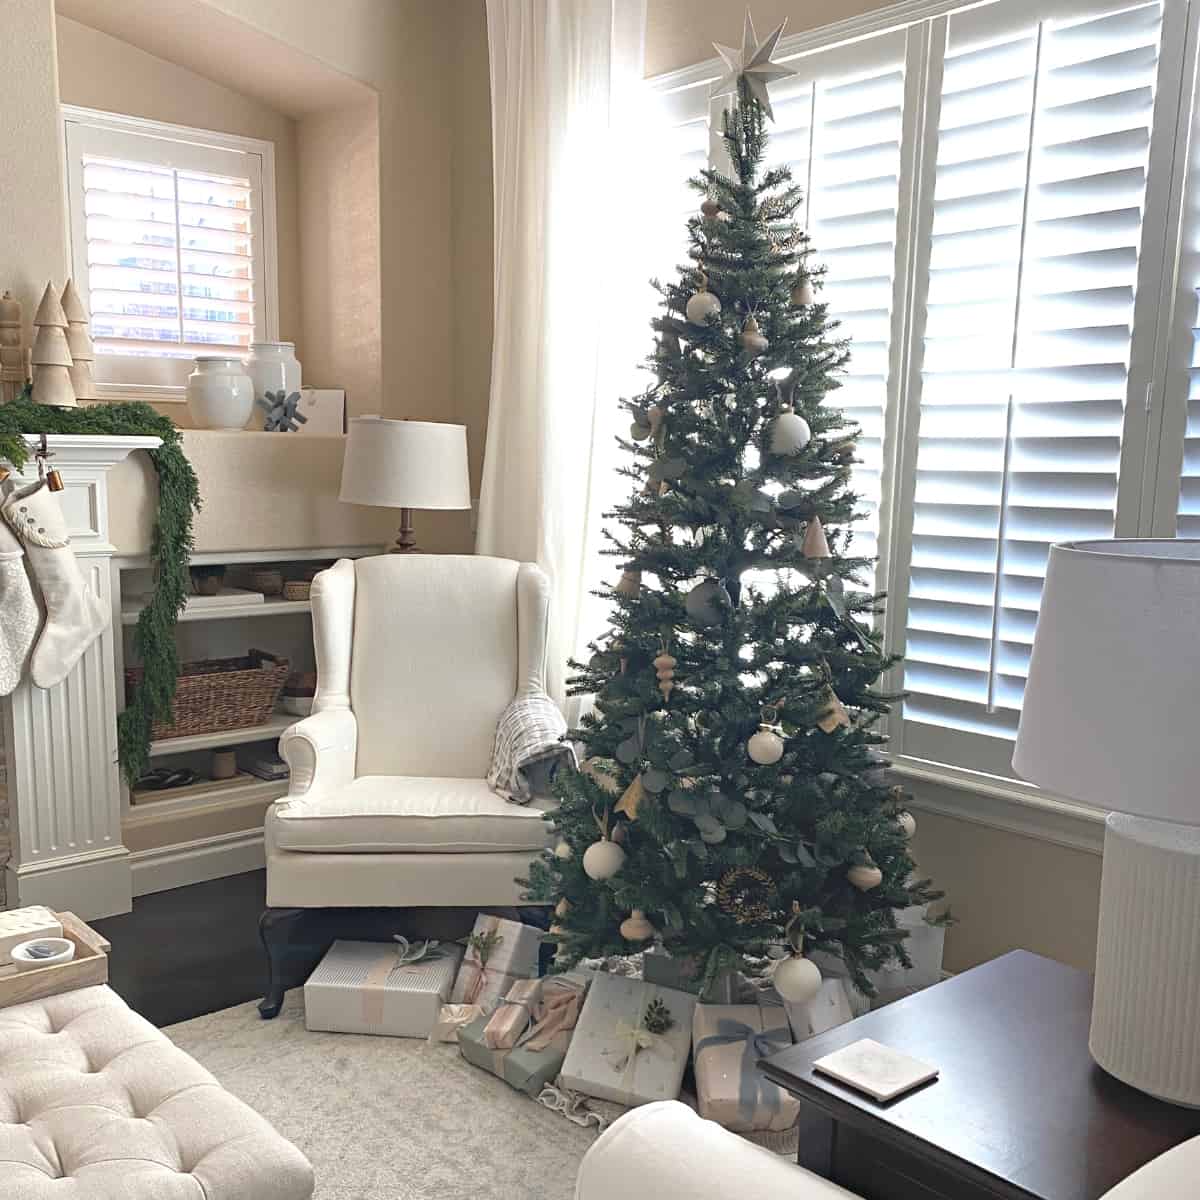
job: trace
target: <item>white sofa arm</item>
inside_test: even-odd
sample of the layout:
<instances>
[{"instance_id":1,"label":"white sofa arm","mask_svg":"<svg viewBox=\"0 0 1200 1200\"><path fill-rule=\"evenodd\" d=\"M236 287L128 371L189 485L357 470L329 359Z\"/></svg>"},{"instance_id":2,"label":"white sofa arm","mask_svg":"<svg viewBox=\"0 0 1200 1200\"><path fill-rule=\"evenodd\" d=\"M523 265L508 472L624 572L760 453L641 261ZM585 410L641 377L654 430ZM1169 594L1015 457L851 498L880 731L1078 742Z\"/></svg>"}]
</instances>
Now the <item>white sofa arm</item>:
<instances>
[{"instance_id":1,"label":"white sofa arm","mask_svg":"<svg viewBox=\"0 0 1200 1200\"><path fill-rule=\"evenodd\" d=\"M725 1200L743 1195L758 1200L857 1200L853 1194L799 1167L789 1159L755 1145L709 1121L675 1100L640 1106L621 1116L592 1146L583 1159L577 1181L576 1200L610 1200L614 1197L654 1196L656 1200Z\"/></svg>"},{"instance_id":2,"label":"white sofa arm","mask_svg":"<svg viewBox=\"0 0 1200 1200\"><path fill-rule=\"evenodd\" d=\"M302 802L308 796L346 785L354 779L357 743L357 721L349 708L335 708L321 711L301 720L284 731L279 740L279 753L288 763L290 770L289 791L284 803Z\"/></svg>"},{"instance_id":3,"label":"white sofa arm","mask_svg":"<svg viewBox=\"0 0 1200 1200\"><path fill-rule=\"evenodd\" d=\"M1197 1182L1200 1178L1200 1137L1194 1137L1157 1157L1106 1193L1102 1200L1192 1200L1197 1194Z\"/></svg>"}]
</instances>

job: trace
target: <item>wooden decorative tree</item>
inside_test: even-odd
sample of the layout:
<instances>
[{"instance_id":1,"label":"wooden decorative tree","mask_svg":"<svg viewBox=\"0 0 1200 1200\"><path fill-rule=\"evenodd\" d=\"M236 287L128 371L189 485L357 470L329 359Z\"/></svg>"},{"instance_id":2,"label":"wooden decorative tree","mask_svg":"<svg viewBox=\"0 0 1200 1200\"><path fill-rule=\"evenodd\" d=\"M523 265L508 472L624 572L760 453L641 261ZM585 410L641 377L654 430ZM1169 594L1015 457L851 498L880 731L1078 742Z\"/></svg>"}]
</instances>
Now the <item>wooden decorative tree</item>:
<instances>
[{"instance_id":1,"label":"wooden decorative tree","mask_svg":"<svg viewBox=\"0 0 1200 1200\"><path fill-rule=\"evenodd\" d=\"M0 298L0 405L13 401L30 379L30 351L23 341L21 303L6 290Z\"/></svg>"},{"instance_id":2,"label":"wooden decorative tree","mask_svg":"<svg viewBox=\"0 0 1200 1200\"><path fill-rule=\"evenodd\" d=\"M72 361L69 373L76 399L95 399L93 368L95 353L89 327L90 318L86 307L72 280L68 280L63 291L61 302L68 324L66 337Z\"/></svg>"},{"instance_id":3,"label":"wooden decorative tree","mask_svg":"<svg viewBox=\"0 0 1200 1200\"><path fill-rule=\"evenodd\" d=\"M76 398L69 373L73 363L66 335L68 322L52 282L48 282L34 319L35 336L32 354L33 374L33 400L37 403L60 407L76 407Z\"/></svg>"}]
</instances>

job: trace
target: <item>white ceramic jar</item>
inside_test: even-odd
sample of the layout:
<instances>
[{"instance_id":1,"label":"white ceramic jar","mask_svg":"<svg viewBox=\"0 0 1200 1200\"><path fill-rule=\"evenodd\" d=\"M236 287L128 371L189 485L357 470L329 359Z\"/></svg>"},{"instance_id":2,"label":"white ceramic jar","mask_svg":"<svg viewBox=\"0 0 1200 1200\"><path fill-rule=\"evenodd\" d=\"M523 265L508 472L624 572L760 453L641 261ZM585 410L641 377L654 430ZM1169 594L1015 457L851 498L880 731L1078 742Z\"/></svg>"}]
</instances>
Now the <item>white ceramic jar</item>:
<instances>
[{"instance_id":1,"label":"white ceramic jar","mask_svg":"<svg viewBox=\"0 0 1200 1200\"><path fill-rule=\"evenodd\" d=\"M287 394L300 391L302 372L301 365L295 355L294 342L256 342L251 344L250 354L245 360L245 368L252 381L255 399L263 398L266 393L283 391Z\"/></svg>"},{"instance_id":2,"label":"white ceramic jar","mask_svg":"<svg viewBox=\"0 0 1200 1200\"><path fill-rule=\"evenodd\" d=\"M253 384L240 359L234 357L200 356L195 359L195 367L187 382L187 401L190 414L197 427L213 429L243 429L253 413L255 395Z\"/></svg>"}]
</instances>

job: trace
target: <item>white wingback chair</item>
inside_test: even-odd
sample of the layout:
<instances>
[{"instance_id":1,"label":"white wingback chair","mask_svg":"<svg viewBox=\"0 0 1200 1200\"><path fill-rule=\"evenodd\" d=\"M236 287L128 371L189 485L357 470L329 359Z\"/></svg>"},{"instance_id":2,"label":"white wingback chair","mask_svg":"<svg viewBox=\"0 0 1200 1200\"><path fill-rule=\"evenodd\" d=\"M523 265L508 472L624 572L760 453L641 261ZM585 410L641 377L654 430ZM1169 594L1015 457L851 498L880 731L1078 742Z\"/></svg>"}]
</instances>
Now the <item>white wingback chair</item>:
<instances>
[{"instance_id":1,"label":"white wingback chair","mask_svg":"<svg viewBox=\"0 0 1200 1200\"><path fill-rule=\"evenodd\" d=\"M486 781L500 713L521 693L544 686L549 587L545 574L533 564L489 557L413 554L342 560L316 576L311 593L318 681L312 714L291 727L280 738L280 751L291 769L289 793L266 814L267 909L361 906L512 906L522 898L517 880L547 843L546 799L518 807L492 792Z\"/></svg>"}]
</instances>

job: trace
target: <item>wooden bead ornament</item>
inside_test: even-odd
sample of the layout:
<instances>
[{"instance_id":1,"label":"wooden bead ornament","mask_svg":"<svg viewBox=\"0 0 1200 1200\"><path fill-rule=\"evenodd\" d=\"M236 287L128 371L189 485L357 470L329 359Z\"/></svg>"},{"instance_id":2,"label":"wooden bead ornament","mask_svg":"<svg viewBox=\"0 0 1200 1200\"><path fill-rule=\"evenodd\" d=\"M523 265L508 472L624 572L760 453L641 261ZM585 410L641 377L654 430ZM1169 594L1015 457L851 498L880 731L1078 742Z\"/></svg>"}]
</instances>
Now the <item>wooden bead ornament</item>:
<instances>
[{"instance_id":1,"label":"wooden bead ornament","mask_svg":"<svg viewBox=\"0 0 1200 1200\"><path fill-rule=\"evenodd\" d=\"M654 926L650 923L641 909L633 909L629 917L620 923L619 930L621 937L628 941L645 941L654 936L657 931Z\"/></svg>"},{"instance_id":2,"label":"wooden bead ornament","mask_svg":"<svg viewBox=\"0 0 1200 1200\"><path fill-rule=\"evenodd\" d=\"M678 660L664 650L653 661L659 688L665 702L669 700L670 694L674 686L673 681Z\"/></svg>"},{"instance_id":3,"label":"wooden bead ornament","mask_svg":"<svg viewBox=\"0 0 1200 1200\"><path fill-rule=\"evenodd\" d=\"M815 302L815 293L812 285L808 278L798 280L791 290L790 298L791 306L800 307L811 305Z\"/></svg>"},{"instance_id":4,"label":"wooden bead ornament","mask_svg":"<svg viewBox=\"0 0 1200 1200\"><path fill-rule=\"evenodd\" d=\"M761 332L755 317L751 315L745 323L740 338L743 349L752 357L757 357L765 353L769 345L768 339Z\"/></svg>"},{"instance_id":5,"label":"wooden bead ornament","mask_svg":"<svg viewBox=\"0 0 1200 1200\"><path fill-rule=\"evenodd\" d=\"M707 277L701 273L699 290L690 297L686 305L685 314L689 323L699 326L705 326L709 324L711 318L721 314L721 304L718 297L707 290Z\"/></svg>"},{"instance_id":6,"label":"wooden bead ornament","mask_svg":"<svg viewBox=\"0 0 1200 1200\"><path fill-rule=\"evenodd\" d=\"M861 891L869 891L880 885L883 879L883 872L873 863L869 863L855 865L849 868L846 874L849 882Z\"/></svg>"},{"instance_id":7,"label":"wooden bead ornament","mask_svg":"<svg viewBox=\"0 0 1200 1200\"><path fill-rule=\"evenodd\" d=\"M806 525L802 546L802 552L805 558L812 560L827 559L832 557L831 552L823 526L818 516L813 516Z\"/></svg>"}]
</instances>

